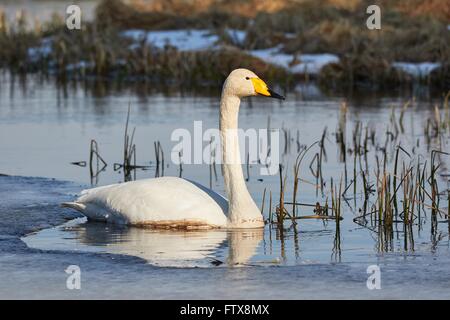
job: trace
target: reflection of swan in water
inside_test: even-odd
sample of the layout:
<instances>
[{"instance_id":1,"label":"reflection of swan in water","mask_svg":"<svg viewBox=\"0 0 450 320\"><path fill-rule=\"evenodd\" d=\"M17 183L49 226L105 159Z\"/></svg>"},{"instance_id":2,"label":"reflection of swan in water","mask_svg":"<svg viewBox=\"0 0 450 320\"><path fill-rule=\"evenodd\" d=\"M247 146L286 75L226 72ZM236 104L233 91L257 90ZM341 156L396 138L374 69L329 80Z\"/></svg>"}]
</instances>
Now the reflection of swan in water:
<instances>
[{"instance_id":1,"label":"reflection of swan in water","mask_svg":"<svg viewBox=\"0 0 450 320\"><path fill-rule=\"evenodd\" d=\"M92 246L106 245L105 251L111 253L129 255L139 257L155 265L183 265L188 266L212 254L222 246L226 239L226 232L213 230L209 231L185 231L155 230L142 228L109 226L104 224L87 222L75 229L76 233L76 237L81 244Z\"/></svg>"},{"instance_id":2,"label":"reflection of swan in water","mask_svg":"<svg viewBox=\"0 0 450 320\"><path fill-rule=\"evenodd\" d=\"M185 231L159 230L140 228L107 226L97 223L86 223L81 225L76 229L77 237L81 243L88 245L98 245L107 244L107 252L135 256L142 258L155 265L189 266L194 264L209 265L211 261L210 257L215 261L226 261L230 265L246 264L255 253L257 248L263 237L263 229L239 230L227 232L223 230L209 230Z\"/></svg>"},{"instance_id":3,"label":"reflection of swan in water","mask_svg":"<svg viewBox=\"0 0 450 320\"><path fill-rule=\"evenodd\" d=\"M43 230L23 238L29 247L47 250L61 250L68 251L72 250L121 254L139 257L154 265L163 266L189 267L196 266L209 266L213 263L220 261L232 265L240 265L248 263L263 238L263 229L232 230L228 232L224 230L199 230L185 231L159 230L111 225L92 222L80 223L80 218L57 228Z\"/></svg>"},{"instance_id":4,"label":"reflection of swan in water","mask_svg":"<svg viewBox=\"0 0 450 320\"><path fill-rule=\"evenodd\" d=\"M249 261L257 251L258 246L263 238L264 234L264 229L248 229L246 230L236 230L228 232L228 242L229 246L228 255L227 261L229 265L234 265L245 264L249 262Z\"/></svg>"}]
</instances>

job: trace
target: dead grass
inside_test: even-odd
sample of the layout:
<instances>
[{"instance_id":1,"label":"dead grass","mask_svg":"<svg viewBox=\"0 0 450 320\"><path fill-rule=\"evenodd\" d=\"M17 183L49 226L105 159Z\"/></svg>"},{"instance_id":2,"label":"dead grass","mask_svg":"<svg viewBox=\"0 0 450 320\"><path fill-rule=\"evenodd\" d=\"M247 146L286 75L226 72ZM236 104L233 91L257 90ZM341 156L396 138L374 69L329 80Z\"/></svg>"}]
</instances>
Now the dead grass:
<instances>
[{"instance_id":1,"label":"dead grass","mask_svg":"<svg viewBox=\"0 0 450 320\"><path fill-rule=\"evenodd\" d=\"M234 14L239 13L239 15L249 18L253 17L259 12L275 12L290 6L299 1L287 0L229 0L225 1L209 0L192 0L188 1L184 0L173 0L169 1L165 0L155 0L151 1L139 0L129 0L125 1L142 12L148 12L169 13L174 15L189 16L210 12L222 12L230 14Z\"/></svg>"},{"instance_id":2,"label":"dead grass","mask_svg":"<svg viewBox=\"0 0 450 320\"><path fill-rule=\"evenodd\" d=\"M399 1L397 8L401 11L413 17L417 17L422 16L438 19L447 24L450 20L450 2L446 0L430 0L426 1L420 0L409 0L407 1Z\"/></svg>"}]
</instances>

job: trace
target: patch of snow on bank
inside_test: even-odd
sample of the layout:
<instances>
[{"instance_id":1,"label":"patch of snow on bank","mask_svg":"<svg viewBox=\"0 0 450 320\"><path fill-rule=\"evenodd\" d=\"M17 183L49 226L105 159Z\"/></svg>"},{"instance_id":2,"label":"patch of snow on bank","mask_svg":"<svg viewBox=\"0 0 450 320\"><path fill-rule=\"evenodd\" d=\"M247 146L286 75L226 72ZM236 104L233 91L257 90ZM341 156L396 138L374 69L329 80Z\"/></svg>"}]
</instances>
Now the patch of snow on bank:
<instances>
[{"instance_id":1,"label":"patch of snow on bank","mask_svg":"<svg viewBox=\"0 0 450 320\"><path fill-rule=\"evenodd\" d=\"M91 62L87 62L87 61L82 60L77 63L72 64L68 64L66 67L66 70L70 72L75 71L81 70L85 70L90 69L95 67L95 64Z\"/></svg>"},{"instance_id":2,"label":"patch of snow on bank","mask_svg":"<svg viewBox=\"0 0 450 320\"><path fill-rule=\"evenodd\" d=\"M239 45L243 44L246 38L247 34L247 32L245 31L234 29L227 29L226 31L229 37L230 37L234 44L238 44Z\"/></svg>"},{"instance_id":3,"label":"patch of snow on bank","mask_svg":"<svg viewBox=\"0 0 450 320\"><path fill-rule=\"evenodd\" d=\"M213 47L219 40L218 36L213 34L208 30L171 30L155 31L133 30L128 30L120 33L125 37L138 41L145 39L147 43L152 43L155 47L163 49L167 44L175 47L180 51L195 51L207 49Z\"/></svg>"},{"instance_id":4,"label":"patch of snow on bank","mask_svg":"<svg viewBox=\"0 0 450 320\"><path fill-rule=\"evenodd\" d=\"M285 68L294 73L299 73L318 74L322 68L326 65L331 63L335 63L339 62L339 58L335 55L326 53L322 54L304 54L298 55L297 59L298 63L294 63L294 56L292 55L280 52L280 47L275 47L273 48L250 51L250 54L263 60L269 63L277 65Z\"/></svg>"},{"instance_id":5,"label":"patch of snow on bank","mask_svg":"<svg viewBox=\"0 0 450 320\"><path fill-rule=\"evenodd\" d=\"M40 45L37 47L28 48L27 55L28 55L28 59L32 62L37 62L42 59L46 58L50 55L52 51L52 47L53 39L51 38L43 38L41 41Z\"/></svg>"},{"instance_id":6,"label":"patch of snow on bank","mask_svg":"<svg viewBox=\"0 0 450 320\"><path fill-rule=\"evenodd\" d=\"M415 77L420 78L428 76L432 71L441 66L441 64L439 63L426 62L418 63L398 62L394 62L392 65L393 67L403 71Z\"/></svg>"},{"instance_id":7,"label":"patch of snow on bank","mask_svg":"<svg viewBox=\"0 0 450 320\"><path fill-rule=\"evenodd\" d=\"M297 36L297 34L295 33L288 32L290 33L285 33L284 36L288 39L295 39Z\"/></svg>"}]
</instances>

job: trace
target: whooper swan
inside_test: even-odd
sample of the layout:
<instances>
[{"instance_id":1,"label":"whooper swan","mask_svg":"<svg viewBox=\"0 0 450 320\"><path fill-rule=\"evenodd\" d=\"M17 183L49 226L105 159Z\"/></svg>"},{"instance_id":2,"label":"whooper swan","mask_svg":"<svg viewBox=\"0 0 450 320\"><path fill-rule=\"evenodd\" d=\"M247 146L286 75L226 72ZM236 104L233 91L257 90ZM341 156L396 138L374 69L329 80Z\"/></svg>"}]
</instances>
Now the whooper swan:
<instances>
[{"instance_id":1,"label":"whooper swan","mask_svg":"<svg viewBox=\"0 0 450 320\"><path fill-rule=\"evenodd\" d=\"M223 86L220 107L220 128L224 182L228 200L212 190L192 181L175 177L164 177L141 180L105 186L84 190L75 202L66 202L61 205L78 210L89 219L122 224L170 228L202 229L207 228L260 228L264 226L263 216L251 196L246 186L240 161L240 155L238 139L238 115L241 98L259 95L281 99L285 98L270 90L263 80L250 70L244 69L236 69L230 73Z\"/></svg>"}]
</instances>

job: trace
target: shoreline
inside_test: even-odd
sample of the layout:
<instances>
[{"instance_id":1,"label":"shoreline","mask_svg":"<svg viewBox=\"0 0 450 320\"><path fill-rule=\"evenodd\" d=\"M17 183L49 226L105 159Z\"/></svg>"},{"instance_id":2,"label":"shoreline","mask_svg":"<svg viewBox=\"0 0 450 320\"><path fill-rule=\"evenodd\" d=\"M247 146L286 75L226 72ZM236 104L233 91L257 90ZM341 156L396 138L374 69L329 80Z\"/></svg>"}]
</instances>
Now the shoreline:
<instances>
[{"instance_id":1,"label":"shoreline","mask_svg":"<svg viewBox=\"0 0 450 320\"><path fill-rule=\"evenodd\" d=\"M329 90L369 90L374 91L422 85L445 92L450 86L450 48L439 43L450 43L450 32L447 24L435 17L432 22L412 16L408 10L385 4L386 16L381 30L371 31L361 26L361 18L357 13L364 8L364 1L359 1L355 8L343 8L330 5L323 6L307 1L295 5L285 3L276 10L252 12L248 17L231 5L197 12L195 7L186 12L174 10L171 14L157 11L158 0L153 9L139 10L118 0L100 2L93 21L83 23L81 30L67 30L62 17L55 18L32 31L20 27L28 23L24 14L9 24L0 26L1 68L22 74L35 73L56 75L61 78L74 77L84 78L99 77L111 79L135 78L139 81L152 81L160 83L199 87L207 86L219 88L227 74L234 68L241 67L251 69L269 82L287 90L302 80L316 79L321 86ZM315 20L309 16L322 12ZM416 33L421 35L420 44L416 40Z\"/></svg>"}]
</instances>

